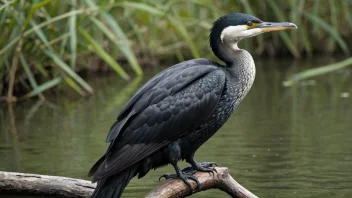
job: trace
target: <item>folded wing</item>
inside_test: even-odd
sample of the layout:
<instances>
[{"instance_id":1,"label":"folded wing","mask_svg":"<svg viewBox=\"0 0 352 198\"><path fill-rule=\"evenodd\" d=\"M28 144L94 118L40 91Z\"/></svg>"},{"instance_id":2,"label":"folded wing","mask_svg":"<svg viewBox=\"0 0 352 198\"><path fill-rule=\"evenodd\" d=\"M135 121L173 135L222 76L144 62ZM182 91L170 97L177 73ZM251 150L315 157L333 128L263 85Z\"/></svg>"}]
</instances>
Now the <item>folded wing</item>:
<instances>
[{"instance_id":1,"label":"folded wing","mask_svg":"<svg viewBox=\"0 0 352 198\"><path fill-rule=\"evenodd\" d=\"M225 73L207 59L196 59L178 64L164 71L149 81L140 89L136 93L130 100L110 130L107 140L110 144L108 151L91 169L90 174L94 174L93 181L99 180L103 178L119 172L143 159L176 140L183 137L192 132L203 124L212 114L218 103L225 84Z\"/></svg>"}]
</instances>

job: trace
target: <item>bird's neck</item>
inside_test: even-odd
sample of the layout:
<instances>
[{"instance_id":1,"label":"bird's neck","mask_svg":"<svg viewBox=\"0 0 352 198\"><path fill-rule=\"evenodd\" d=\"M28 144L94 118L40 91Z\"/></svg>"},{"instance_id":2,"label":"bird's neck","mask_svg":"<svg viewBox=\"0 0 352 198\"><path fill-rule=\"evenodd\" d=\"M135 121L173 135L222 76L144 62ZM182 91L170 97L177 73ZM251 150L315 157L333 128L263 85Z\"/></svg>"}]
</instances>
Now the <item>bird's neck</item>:
<instances>
[{"instance_id":1,"label":"bird's neck","mask_svg":"<svg viewBox=\"0 0 352 198\"><path fill-rule=\"evenodd\" d=\"M243 88L246 89L246 93L250 89L254 81L255 73L256 74L254 61L251 55L245 50L239 48L236 41L222 43L224 42L219 41L212 44L212 48L216 56L226 63L227 69L233 78L237 81L242 84Z\"/></svg>"},{"instance_id":2,"label":"bird's neck","mask_svg":"<svg viewBox=\"0 0 352 198\"><path fill-rule=\"evenodd\" d=\"M254 81L256 70L254 61L251 55L247 51L242 49L239 49L233 52L233 54L234 58L231 63L227 65L227 69L233 78L240 82L247 93L251 87Z\"/></svg>"},{"instance_id":3,"label":"bird's neck","mask_svg":"<svg viewBox=\"0 0 352 198\"><path fill-rule=\"evenodd\" d=\"M210 35L210 44L215 55L221 60L226 63L227 66L231 66L235 62L241 59L245 56L245 58L249 58L248 61L253 61L253 60L250 54L244 50L240 49L239 50L238 44L239 40L235 38L231 37L227 37L222 35L217 35L220 33L215 32Z\"/></svg>"}]
</instances>

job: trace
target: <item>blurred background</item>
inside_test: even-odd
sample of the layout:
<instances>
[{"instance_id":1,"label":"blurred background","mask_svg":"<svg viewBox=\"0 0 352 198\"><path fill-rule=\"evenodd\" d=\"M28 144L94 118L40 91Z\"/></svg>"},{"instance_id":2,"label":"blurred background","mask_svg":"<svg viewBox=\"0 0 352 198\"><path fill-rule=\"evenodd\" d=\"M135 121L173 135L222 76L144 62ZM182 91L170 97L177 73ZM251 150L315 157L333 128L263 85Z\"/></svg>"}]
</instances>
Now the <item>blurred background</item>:
<instances>
[{"instance_id":1,"label":"blurred background","mask_svg":"<svg viewBox=\"0 0 352 198\"><path fill-rule=\"evenodd\" d=\"M234 12L242 12L254 15L264 21L293 22L300 28L296 31L278 32L261 35L241 42L239 46L250 52L256 61L257 75L252 89L224 127L196 153L197 161L215 161L221 166L229 167L231 173L236 180L259 197L352 197L352 99L352 59L350 55L352 42L352 0L333 1L301 0L276 1L272 0L139 0L135 1L119 0L0 0L0 171L12 171L65 176L88 179L87 172L93 164L106 150L105 138L111 125L128 100L143 83L162 70L176 63L189 59L203 57L218 61L209 47L208 35L213 21L223 15ZM133 179L122 197L141 197L161 183L157 180L161 174L174 172L170 166L150 172L144 179ZM194 195L194 197L228 197L223 192L211 190Z\"/></svg>"}]
</instances>

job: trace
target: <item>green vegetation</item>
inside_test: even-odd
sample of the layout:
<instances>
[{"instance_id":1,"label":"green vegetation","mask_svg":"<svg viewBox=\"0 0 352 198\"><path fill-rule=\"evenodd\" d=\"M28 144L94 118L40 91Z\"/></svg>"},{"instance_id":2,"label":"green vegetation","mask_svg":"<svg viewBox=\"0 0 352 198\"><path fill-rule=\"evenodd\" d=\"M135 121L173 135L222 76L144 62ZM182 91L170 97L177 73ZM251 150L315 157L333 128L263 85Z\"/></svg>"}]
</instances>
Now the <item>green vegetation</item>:
<instances>
[{"instance_id":1,"label":"green vegetation","mask_svg":"<svg viewBox=\"0 0 352 198\"><path fill-rule=\"evenodd\" d=\"M304 55L310 56L316 53L330 53L338 52L346 55L350 53L348 42L351 42L352 26L351 14L352 0L334 1L315 1L295 0L283 1L265 0L261 1L233 0L216 1L212 0L138 0L134 1L112 0L73 0L69 1L49 0L0 0L0 77L2 81L0 88L0 95L6 95L9 101L13 95L23 98L38 96L43 98L43 92L53 87L70 87L82 96L93 93L93 89L89 85L77 72L84 70L94 70L98 67L109 66L123 79L130 80L131 69L135 75L142 75L141 63L146 59L148 63L172 58L176 55L178 62L189 58L208 57L213 56L207 42L209 31L212 21L220 16L233 12L245 12L259 17L268 21L288 21L296 23L300 31L282 32L263 36L243 42L243 46L254 54L271 56L286 54L298 58Z\"/></svg>"},{"instance_id":2,"label":"green vegetation","mask_svg":"<svg viewBox=\"0 0 352 198\"><path fill-rule=\"evenodd\" d=\"M348 58L340 62L335 63L320 67L307 70L293 75L289 77L290 78L286 81L284 83L285 86L290 86L301 80L309 78L315 76L320 75L331 72L336 70L341 69L347 66L352 65L352 58Z\"/></svg>"}]
</instances>

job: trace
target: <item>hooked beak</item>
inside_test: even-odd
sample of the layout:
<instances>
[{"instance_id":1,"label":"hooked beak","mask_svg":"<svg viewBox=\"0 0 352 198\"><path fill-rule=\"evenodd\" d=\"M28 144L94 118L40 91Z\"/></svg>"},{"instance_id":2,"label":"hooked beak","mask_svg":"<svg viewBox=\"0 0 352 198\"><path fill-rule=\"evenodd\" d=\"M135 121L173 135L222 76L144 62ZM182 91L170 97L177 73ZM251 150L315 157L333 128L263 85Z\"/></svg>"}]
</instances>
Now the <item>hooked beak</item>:
<instances>
[{"instance_id":1,"label":"hooked beak","mask_svg":"<svg viewBox=\"0 0 352 198\"><path fill-rule=\"evenodd\" d=\"M260 28L261 32L266 32L277 31L293 29L298 29L298 28L294 23L286 22L282 22L278 23L274 22L263 22L259 24L254 28Z\"/></svg>"}]
</instances>

